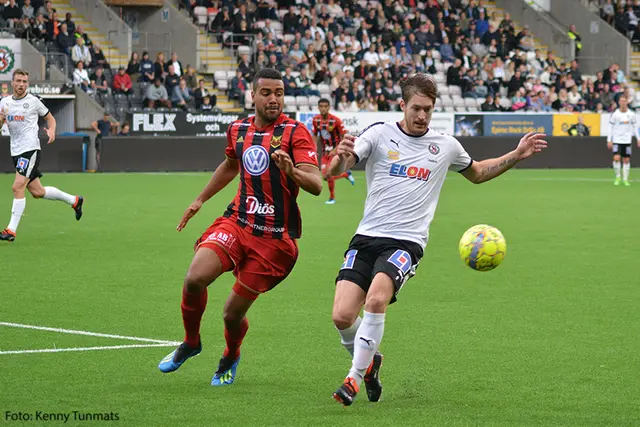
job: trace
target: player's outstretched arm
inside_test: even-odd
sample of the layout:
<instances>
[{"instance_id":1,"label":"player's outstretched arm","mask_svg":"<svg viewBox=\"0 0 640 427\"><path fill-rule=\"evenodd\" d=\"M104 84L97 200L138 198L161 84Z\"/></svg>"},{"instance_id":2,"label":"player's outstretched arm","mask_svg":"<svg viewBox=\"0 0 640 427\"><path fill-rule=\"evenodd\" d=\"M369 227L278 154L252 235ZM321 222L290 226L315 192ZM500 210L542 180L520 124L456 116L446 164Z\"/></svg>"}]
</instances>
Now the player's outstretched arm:
<instances>
[{"instance_id":1,"label":"player's outstretched arm","mask_svg":"<svg viewBox=\"0 0 640 427\"><path fill-rule=\"evenodd\" d=\"M499 176L514 166L519 162L541 151L547 147L547 143L544 139L547 135L534 133L527 133L520 141L516 149L498 158L489 159L472 163L470 167L461 174L471 182L478 184L488 181Z\"/></svg>"},{"instance_id":2,"label":"player's outstretched arm","mask_svg":"<svg viewBox=\"0 0 640 427\"><path fill-rule=\"evenodd\" d=\"M287 153L282 150L278 150L271 154L271 157L281 171L282 171L294 181L301 188L305 191L316 196L320 195L322 190L322 176L317 167L305 164L301 164L296 167L293 163L291 158Z\"/></svg>"},{"instance_id":3,"label":"player's outstretched arm","mask_svg":"<svg viewBox=\"0 0 640 427\"><path fill-rule=\"evenodd\" d=\"M177 228L178 231L181 231L192 217L199 211L203 204L225 187L235 178L239 171L238 161L235 159L226 158L217 168L209 182L196 199L186 210Z\"/></svg>"},{"instance_id":4,"label":"player's outstretched arm","mask_svg":"<svg viewBox=\"0 0 640 427\"><path fill-rule=\"evenodd\" d=\"M331 163L329 166L329 173L333 176L337 176L342 174L353 167L356 163L355 141L356 137L346 133L336 149L336 154L333 158Z\"/></svg>"}]
</instances>

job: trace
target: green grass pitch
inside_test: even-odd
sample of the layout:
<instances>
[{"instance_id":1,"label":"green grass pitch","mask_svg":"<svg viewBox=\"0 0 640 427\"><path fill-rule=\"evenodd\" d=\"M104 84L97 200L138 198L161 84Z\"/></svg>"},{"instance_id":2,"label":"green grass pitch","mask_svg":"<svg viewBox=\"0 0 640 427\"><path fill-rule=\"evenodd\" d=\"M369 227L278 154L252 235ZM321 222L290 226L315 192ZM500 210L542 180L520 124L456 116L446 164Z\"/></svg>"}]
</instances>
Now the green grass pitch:
<instances>
[{"instance_id":1,"label":"green grass pitch","mask_svg":"<svg viewBox=\"0 0 640 427\"><path fill-rule=\"evenodd\" d=\"M119 422L106 424L136 426L208 425L213 426L384 426L640 426L640 270L638 262L640 181L629 188L613 187L611 170L515 170L492 182L475 186L454 173L447 179L431 231L430 242L416 277L403 288L397 304L390 306L381 350L386 358L381 374L385 389L381 403L368 403L364 391L351 408L340 407L331 397L351 364L331 321L334 279L345 249L361 217L365 193L364 175L358 173L355 188L343 180L337 184L337 205L326 206L327 190L318 198L305 194L300 197L304 228L299 261L289 278L268 295L261 296L249 313L250 325L235 385L216 389L208 385L224 346L221 310L234 279L228 274L209 288L209 305L203 321L203 352L174 373L163 376L155 366L172 347L156 347L31 354L0 354L0 425L60 425L6 421L6 412L118 412ZM229 203L236 188L234 184L208 203L181 234L174 230L183 212L209 179L210 174L47 174L43 183L86 196L85 217L77 224L70 209L63 204L29 198L16 243L0 245L0 322L7 322L181 342L183 334L179 307L182 281L192 256L192 243ZM468 227L483 222L502 230L508 243L505 261L497 270L480 274L464 266L457 253L458 240ZM127 340L0 326L0 352L57 348L80 348L136 344ZM9 221L12 175L0 175L0 221ZM71 421L65 425L89 425Z\"/></svg>"}]
</instances>

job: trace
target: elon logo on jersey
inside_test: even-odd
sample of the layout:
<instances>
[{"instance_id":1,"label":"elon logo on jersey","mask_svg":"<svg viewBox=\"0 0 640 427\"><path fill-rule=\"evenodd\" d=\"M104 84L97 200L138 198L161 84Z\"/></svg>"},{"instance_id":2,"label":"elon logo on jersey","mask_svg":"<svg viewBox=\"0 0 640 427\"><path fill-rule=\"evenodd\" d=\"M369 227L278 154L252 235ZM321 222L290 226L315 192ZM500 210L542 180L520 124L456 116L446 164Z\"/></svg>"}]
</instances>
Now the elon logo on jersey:
<instances>
[{"instance_id":1,"label":"elon logo on jersey","mask_svg":"<svg viewBox=\"0 0 640 427\"><path fill-rule=\"evenodd\" d=\"M391 176L405 178L415 179L423 181L427 181L430 175L431 171L428 169L420 167L403 165L397 163L391 164L389 175Z\"/></svg>"},{"instance_id":2,"label":"elon logo on jersey","mask_svg":"<svg viewBox=\"0 0 640 427\"><path fill-rule=\"evenodd\" d=\"M21 122L25 120L25 116L19 115L8 115L7 118L8 121L17 121Z\"/></svg>"}]
</instances>

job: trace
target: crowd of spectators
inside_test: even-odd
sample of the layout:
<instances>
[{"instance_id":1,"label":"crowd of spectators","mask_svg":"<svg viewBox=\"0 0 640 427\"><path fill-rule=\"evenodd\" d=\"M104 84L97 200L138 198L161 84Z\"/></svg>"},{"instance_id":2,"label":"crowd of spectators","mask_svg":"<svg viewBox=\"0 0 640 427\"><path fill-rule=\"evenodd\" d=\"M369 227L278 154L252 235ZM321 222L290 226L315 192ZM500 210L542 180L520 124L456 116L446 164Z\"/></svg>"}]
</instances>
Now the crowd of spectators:
<instances>
[{"instance_id":1,"label":"crowd of spectators","mask_svg":"<svg viewBox=\"0 0 640 427\"><path fill-rule=\"evenodd\" d=\"M627 37L634 43L640 42L640 29L639 25L640 15L640 2L636 0L599 0L601 18L606 21Z\"/></svg>"},{"instance_id":2,"label":"crowd of spectators","mask_svg":"<svg viewBox=\"0 0 640 427\"><path fill-rule=\"evenodd\" d=\"M500 17L485 6L483 0L422 0L340 1L334 0L295 2L208 0L183 0L187 9L194 11L199 7L209 8L208 31L228 45L250 47L250 54L241 54L236 76L229 83L229 98L240 100L254 74L263 67L275 68L283 73L287 95L317 96L316 85L330 85L335 109L351 111L385 111L398 109L399 92L398 81L416 70L435 74L441 86L458 87L463 98L486 99L482 109L489 111L494 108L504 111L611 111L621 93L630 91L623 73L615 63L593 78L583 78L579 63L560 61L552 53L539 50L526 25L518 31L509 14Z\"/></svg>"}]
</instances>

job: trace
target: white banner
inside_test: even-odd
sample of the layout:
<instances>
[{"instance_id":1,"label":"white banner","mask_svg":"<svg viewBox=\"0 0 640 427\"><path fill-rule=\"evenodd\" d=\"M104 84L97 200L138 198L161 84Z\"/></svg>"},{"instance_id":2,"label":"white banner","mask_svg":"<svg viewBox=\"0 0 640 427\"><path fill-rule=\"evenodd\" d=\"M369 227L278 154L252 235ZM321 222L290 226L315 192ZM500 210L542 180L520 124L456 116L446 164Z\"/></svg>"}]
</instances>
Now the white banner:
<instances>
[{"instance_id":1,"label":"white banner","mask_svg":"<svg viewBox=\"0 0 640 427\"><path fill-rule=\"evenodd\" d=\"M365 129L372 124L377 122L400 121L403 119L403 112L334 112L330 113L341 119L347 131L351 134L358 135ZM454 113L433 113L432 119L429 127L437 131L448 134L453 134L454 130ZM297 120L305 124L309 130L312 130L312 119L319 112L298 112L296 116Z\"/></svg>"},{"instance_id":2,"label":"white banner","mask_svg":"<svg viewBox=\"0 0 640 427\"><path fill-rule=\"evenodd\" d=\"M21 39L0 39L0 81L10 81L12 78L12 73L14 69L21 68Z\"/></svg>"}]
</instances>

